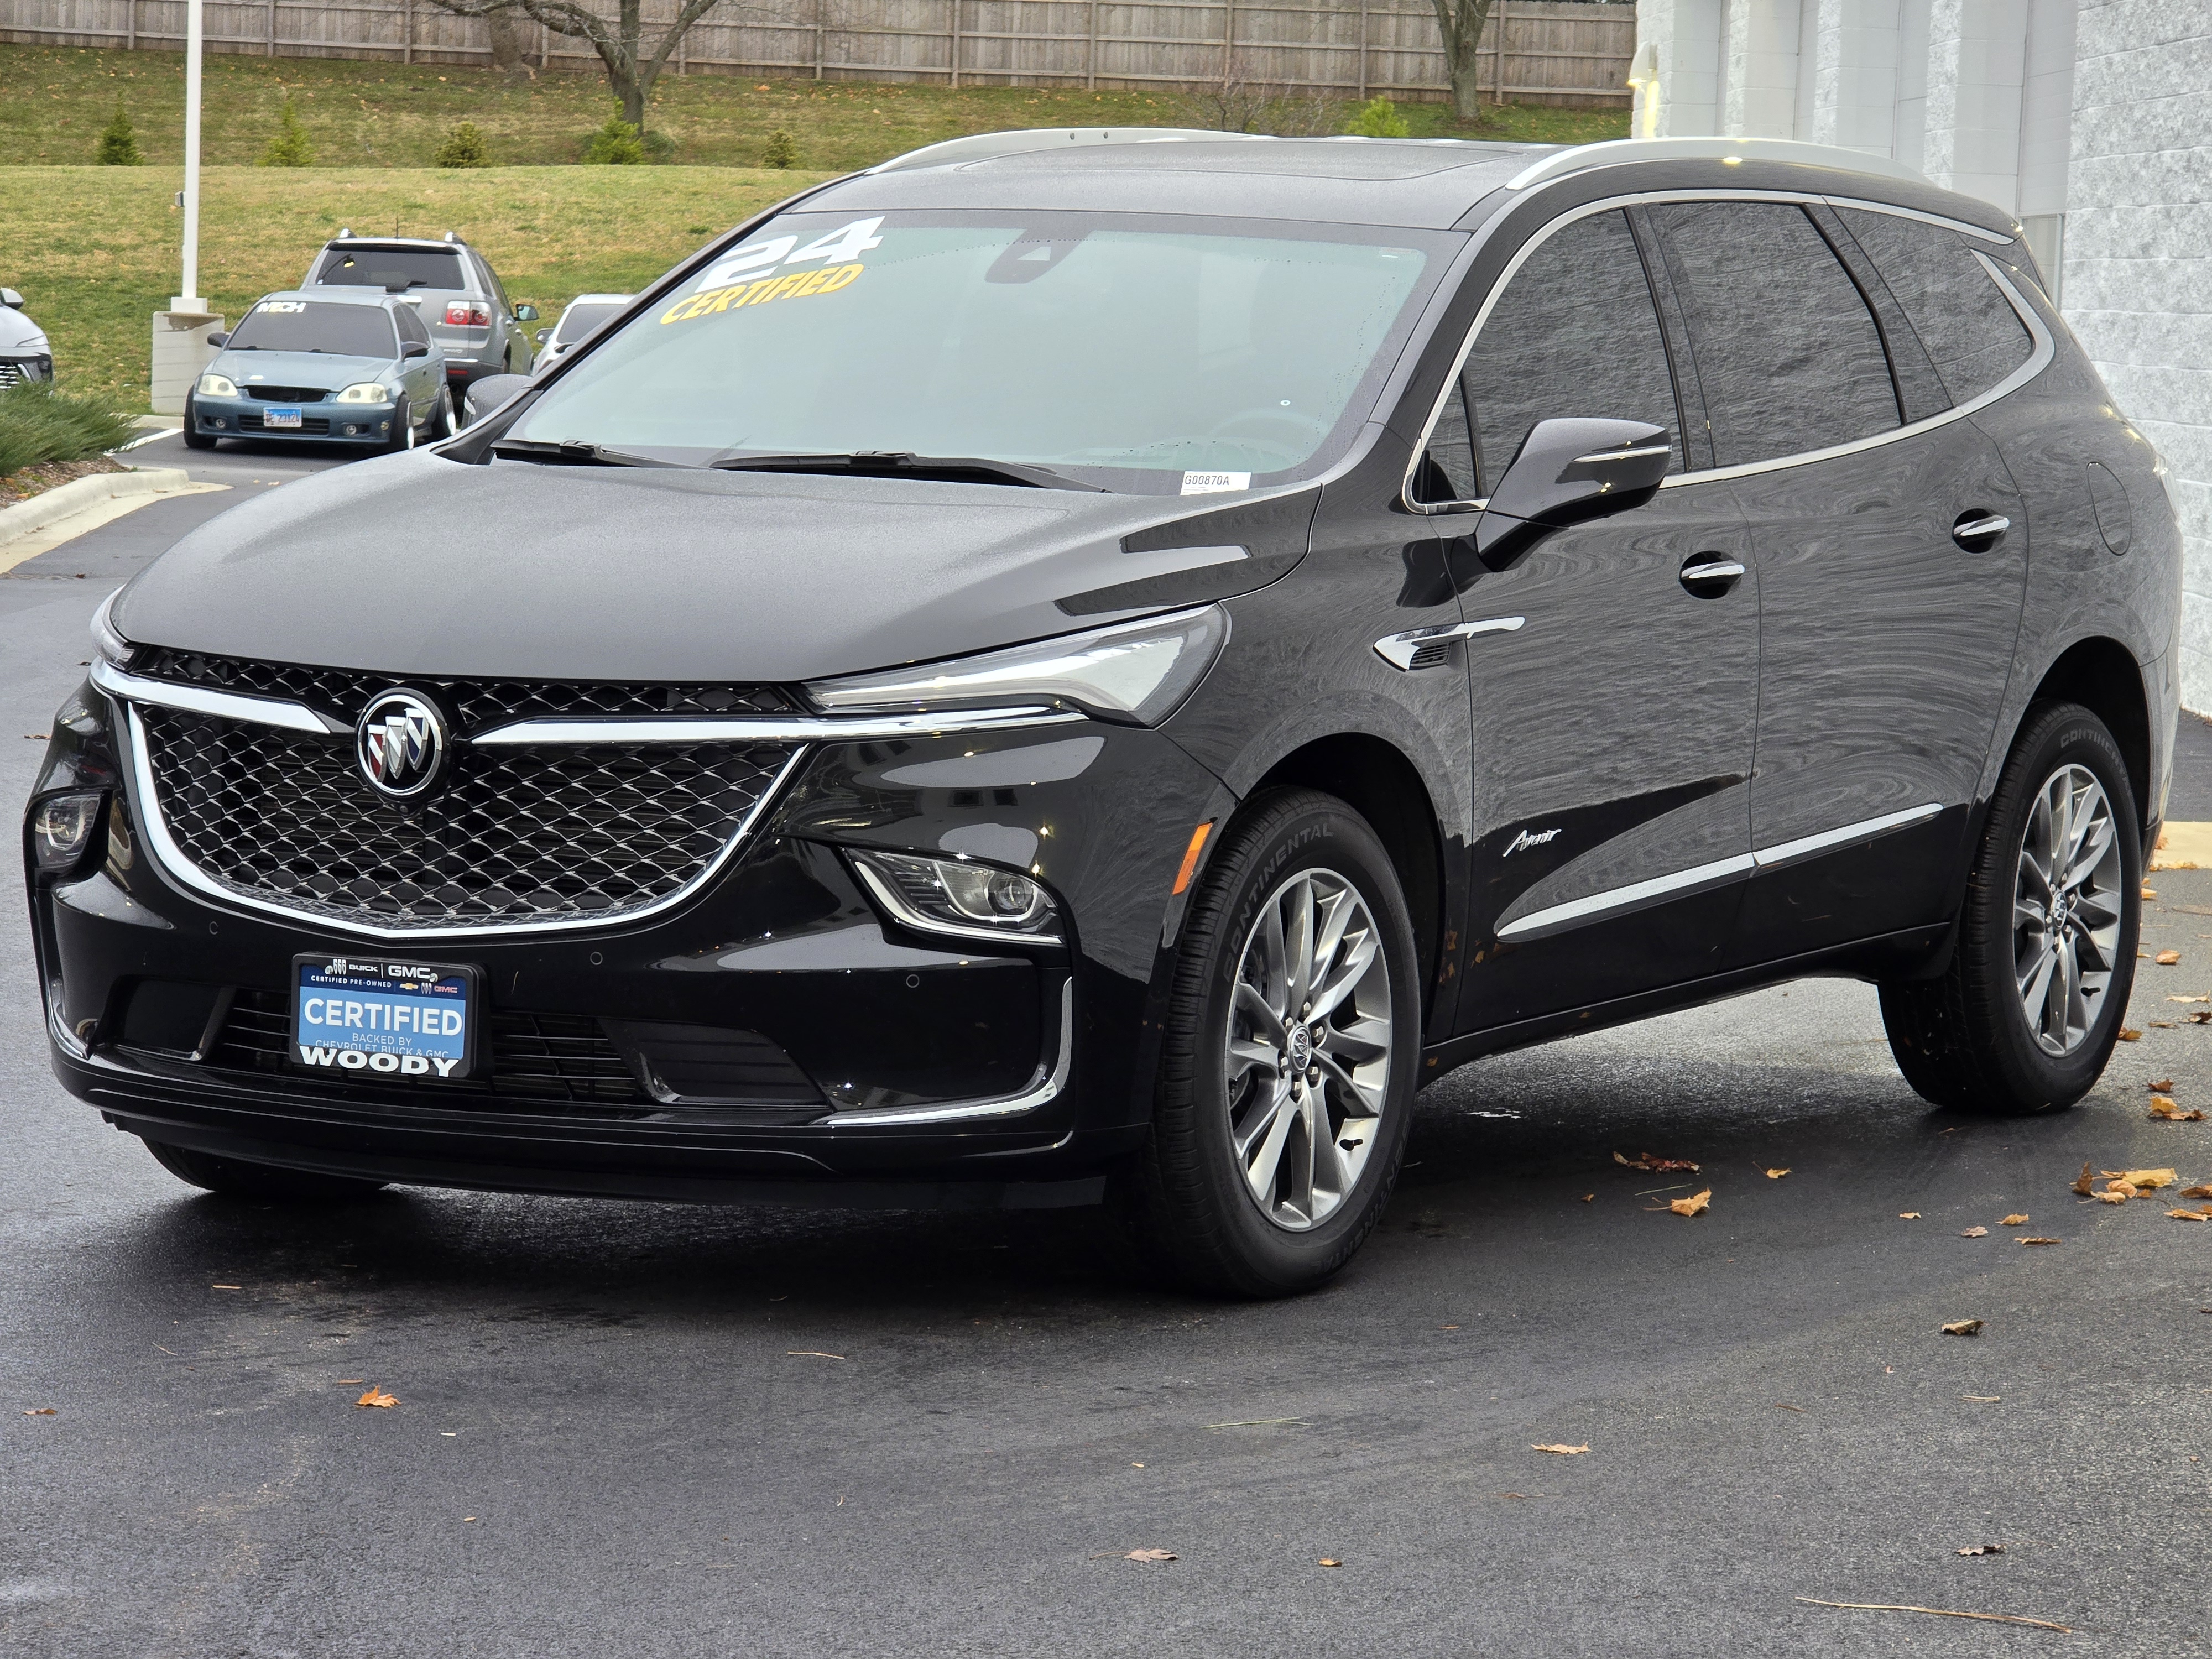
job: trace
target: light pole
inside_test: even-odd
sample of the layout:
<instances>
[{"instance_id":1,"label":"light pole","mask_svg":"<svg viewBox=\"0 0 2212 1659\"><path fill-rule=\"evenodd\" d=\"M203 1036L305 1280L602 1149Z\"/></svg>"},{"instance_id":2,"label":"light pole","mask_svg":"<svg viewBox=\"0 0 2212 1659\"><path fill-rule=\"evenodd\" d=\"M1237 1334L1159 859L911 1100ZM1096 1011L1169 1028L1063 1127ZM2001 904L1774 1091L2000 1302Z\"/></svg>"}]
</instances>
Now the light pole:
<instances>
[{"instance_id":1,"label":"light pole","mask_svg":"<svg viewBox=\"0 0 2212 1659\"><path fill-rule=\"evenodd\" d=\"M174 199L182 214L181 292L170 298L167 310L153 313L149 407L155 414L177 415L186 412L191 388L212 356L210 337L222 331L224 319L210 313L207 301L199 294L198 245L204 0L188 0L187 9L184 187Z\"/></svg>"},{"instance_id":2,"label":"light pole","mask_svg":"<svg viewBox=\"0 0 2212 1659\"><path fill-rule=\"evenodd\" d=\"M204 0L188 0L185 77L184 187L179 198L183 215L182 268L181 294L171 299L172 312L204 313L207 306L198 292L198 266Z\"/></svg>"}]
</instances>

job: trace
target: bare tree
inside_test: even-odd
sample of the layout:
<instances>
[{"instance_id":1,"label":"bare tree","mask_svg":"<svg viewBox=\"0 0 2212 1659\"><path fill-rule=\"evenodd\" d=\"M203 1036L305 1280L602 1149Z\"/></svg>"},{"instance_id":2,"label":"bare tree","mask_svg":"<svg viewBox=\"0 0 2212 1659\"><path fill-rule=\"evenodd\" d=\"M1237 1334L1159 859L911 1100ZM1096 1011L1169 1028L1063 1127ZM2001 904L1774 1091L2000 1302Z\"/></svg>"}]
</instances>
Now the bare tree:
<instances>
[{"instance_id":1,"label":"bare tree","mask_svg":"<svg viewBox=\"0 0 2212 1659\"><path fill-rule=\"evenodd\" d=\"M641 0L618 0L611 17L574 0L429 0L431 3L455 16L491 18L520 13L559 35L588 41L602 60L611 91L622 105L623 118L644 131L646 109L654 83L690 27L717 5L731 5L732 0L684 0L674 19L661 29L657 39L648 40ZM750 11L754 7L735 5L734 9Z\"/></svg>"},{"instance_id":2,"label":"bare tree","mask_svg":"<svg viewBox=\"0 0 2212 1659\"><path fill-rule=\"evenodd\" d=\"M1452 92L1455 114L1460 120L1472 122L1480 118L1480 104L1477 84L1479 51L1493 0L1431 0L1439 25L1448 78Z\"/></svg>"},{"instance_id":3,"label":"bare tree","mask_svg":"<svg viewBox=\"0 0 2212 1659\"><path fill-rule=\"evenodd\" d=\"M1231 59L1221 79L1192 97L1211 126L1222 131L1243 133L1258 132L1286 137L1316 137L1330 131L1330 112L1326 100L1311 89L1258 79L1247 58L1241 54Z\"/></svg>"}]
</instances>

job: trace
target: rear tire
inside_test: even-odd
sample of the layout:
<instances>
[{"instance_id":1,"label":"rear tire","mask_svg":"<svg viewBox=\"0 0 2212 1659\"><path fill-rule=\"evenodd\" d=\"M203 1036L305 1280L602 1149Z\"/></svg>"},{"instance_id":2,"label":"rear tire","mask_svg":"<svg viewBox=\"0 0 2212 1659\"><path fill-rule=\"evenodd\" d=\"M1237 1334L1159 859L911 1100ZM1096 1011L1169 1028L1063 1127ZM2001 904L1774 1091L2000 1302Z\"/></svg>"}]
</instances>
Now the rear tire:
<instances>
[{"instance_id":1,"label":"rear tire","mask_svg":"<svg viewBox=\"0 0 2212 1659\"><path fill-rule=\"evenodd\" d=\"M2031 708L2002 775L1966 883L1951 963L1936 980L1882 984L1880 1002L1893 1057L1913 1090L1936 1105L1989 1115L2027 1115L2070 1108L2098 1081L2117 1040L2132 985L2140 922L2142 842L2126 763L2105 725L2085 707L2047 702Z\"/></svg>"},{"instance_id":2,"label":"rear tire","mask_svg":"<svg viewBox=\"0 0 2212 1659\"><path fill-rule=\"evenodd\" d=\"M1397 1179L1418 1079L1421 998L1412 924L1394 866L1371 829L1340 799L1300 788L1261 796L1230 827L1190 906L1173 972L1151 1137L1123 1194L1140 1243L1155 1263L1200 1289L1249 1297L1279 1297L1314 1288L1340 1269L1378 1223ZM1299 970L1301 938L1313 941Z\"/></svg>"},{"instance_id":3,"label":"rear tire","mask_svg":"<svg viewBox=\"0 0 2212 1659\"><path fill-rule=\"evenodd\" d=\"M218 441L214 436L199 432L197 428L196 410L191 398L188 394L183 416L182 437L185 446L189 449L198 451L213 450Z\"/></svg>"},{"instance_id":4,"label":"rear tire","mask_svg":"<svg viewBox=\"0 0 2212 1659\"><path fill-rule=\"evenodd\" d=\"M322 1175L220 1157L145 1139L146 1150L168 1171L187 1183L224 1195L284 1202L331 1202L361 1199L381 1189L386 1182Z\"/></svg>"},{"instance_id":5,"label":"rear tire","mask_svg":"<svg viewBox=\"0 0 2212 1659\"><path fill-rule=\"evenodd\" d=\"M438 442L452 437L456 430L451 398L441 393L435 399L425 438L426 442Z\"/></svg>"}]
</instances>

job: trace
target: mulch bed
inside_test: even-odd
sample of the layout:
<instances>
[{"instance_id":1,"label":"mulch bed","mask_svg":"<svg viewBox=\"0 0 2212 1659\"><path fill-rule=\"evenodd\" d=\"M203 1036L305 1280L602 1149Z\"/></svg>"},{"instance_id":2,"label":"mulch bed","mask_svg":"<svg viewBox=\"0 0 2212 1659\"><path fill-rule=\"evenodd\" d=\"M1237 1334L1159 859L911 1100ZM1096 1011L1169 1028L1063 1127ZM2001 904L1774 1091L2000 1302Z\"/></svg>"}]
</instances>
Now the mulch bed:
<instances>
[{"instance_id":1,"label":"mulch bed","mask_svg":"<svg viewBox=\"0 0 2212 1659\"><path fill-rule=\"evenodd\" d=\"M128 465L107 455L87 460L37 464L0 478L0 506L14 505L82 477L129 471Z\"/></svg>"}]
</instances>

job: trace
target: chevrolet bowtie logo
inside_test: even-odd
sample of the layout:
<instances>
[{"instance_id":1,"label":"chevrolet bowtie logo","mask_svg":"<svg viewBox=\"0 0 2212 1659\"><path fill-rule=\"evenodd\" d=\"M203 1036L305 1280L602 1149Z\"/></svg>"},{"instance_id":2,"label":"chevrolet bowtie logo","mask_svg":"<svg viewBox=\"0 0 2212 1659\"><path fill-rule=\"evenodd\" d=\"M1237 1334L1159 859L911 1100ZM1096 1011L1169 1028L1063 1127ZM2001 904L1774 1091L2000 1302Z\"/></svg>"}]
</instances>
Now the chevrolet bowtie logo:
<instances>
[{"instance_id":1,"label":"chevrolet bowtie logo","mask_svg":"<svg viewBox=\"0 0 2212 1659\"><path fill-rule=\"evenodd\" d=\"M364 713L356 728L356 758L362 775L379 793L392 799L411 799L426 792L441 775L451 744L444 720L435 707L410 691L393 690L377 696Z\"/></svg>"}]
</instances>

